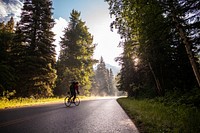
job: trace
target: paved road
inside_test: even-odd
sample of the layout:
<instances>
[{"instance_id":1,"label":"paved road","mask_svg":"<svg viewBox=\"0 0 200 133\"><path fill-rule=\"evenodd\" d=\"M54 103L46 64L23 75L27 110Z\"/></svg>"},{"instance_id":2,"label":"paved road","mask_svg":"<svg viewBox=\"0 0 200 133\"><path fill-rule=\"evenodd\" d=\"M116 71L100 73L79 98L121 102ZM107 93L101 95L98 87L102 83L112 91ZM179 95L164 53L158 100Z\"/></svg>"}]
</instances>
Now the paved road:
<instances>
[{"instance_id":1,"label":"paved road","mask_svg":"<svg viewBox=\"0 0 200 133\"><path fill-rule=\"evenodd\" d=\"M21 108L16 109L2 110L0 112L0 133L138 133L138 132L135 126L122 109L113 97L112 99L102 99L86 101L81 101L80 106L74 107L66 108L63 103L47 105L38 106Z\"/></svg>"}]
</instances>

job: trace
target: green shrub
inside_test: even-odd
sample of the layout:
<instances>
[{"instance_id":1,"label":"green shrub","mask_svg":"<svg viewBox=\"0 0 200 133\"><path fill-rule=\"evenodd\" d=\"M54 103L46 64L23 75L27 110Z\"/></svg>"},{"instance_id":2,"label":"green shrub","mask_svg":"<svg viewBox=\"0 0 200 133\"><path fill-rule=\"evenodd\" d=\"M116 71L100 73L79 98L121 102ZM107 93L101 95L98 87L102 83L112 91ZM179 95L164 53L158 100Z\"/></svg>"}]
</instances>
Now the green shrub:
<instances>
[{"instance_id":1,"label":"green shrub","mask_svg":"<svg viewBox=\"0 0 200 133\"><path fill-rule=\"evenodd\" d=\"M1 100L10 100L10 98L14 96L16 93L16 91L14 90L10 92L7 90L8 91L3 91L3 95L4 96L0 97Z\"/></svg>"}]
</instances>

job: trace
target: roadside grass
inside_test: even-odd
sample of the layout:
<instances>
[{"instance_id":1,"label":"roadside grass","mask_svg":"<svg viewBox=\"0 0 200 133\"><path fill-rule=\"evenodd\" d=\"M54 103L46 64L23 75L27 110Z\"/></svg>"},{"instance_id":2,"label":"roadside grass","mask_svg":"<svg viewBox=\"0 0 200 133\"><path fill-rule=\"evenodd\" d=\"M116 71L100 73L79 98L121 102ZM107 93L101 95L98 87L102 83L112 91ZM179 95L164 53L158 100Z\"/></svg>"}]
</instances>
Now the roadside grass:
<instances>
[{"instance_id":1,"label":"roadside grass","mask_svg":"<svg viewBox=\"0 0 200 133\"><path fill-rule=\"evenodd\" d=\"M136 125L140 133L199 133L200 129L200 114L198 109L182 105L177 106L173 106L165 105L162 103L151 100L145 99L147 100L139 100L128 98L120 98L117 100L122 107Z\"/></svg>"},{"instance_id":2,"label":"roadside grass","mask_svg":"<svg viewBox=\"0 0 200 133\"><path fill-rule=\"evenodd\" d=\"M42 104L55 102L60 102L64 100L60 98L42 98L38 99L30 98L18 98L16 99L9 100L7 99L1 99L0 102L0 109L11 108L19 107L24 106L29 106L38 104Z\"/></svg>"},{"instance_id":3,"label":"roadside grass","mask_svg":"<svg viewBox=\"0 0 200 133\"><path fill-rule=\"evenodd\" d=\"M41 98L37 99L33 98L17 98L9 100L6 98L0 98L0 109L13 108L25 106L29 106L43 104L54 103L58 102L62 102L64 101L64 97L54 97L50 98ZM86 99L88 98L84 96L78 96L81 100Z\"/></svg>"}]
</instances>

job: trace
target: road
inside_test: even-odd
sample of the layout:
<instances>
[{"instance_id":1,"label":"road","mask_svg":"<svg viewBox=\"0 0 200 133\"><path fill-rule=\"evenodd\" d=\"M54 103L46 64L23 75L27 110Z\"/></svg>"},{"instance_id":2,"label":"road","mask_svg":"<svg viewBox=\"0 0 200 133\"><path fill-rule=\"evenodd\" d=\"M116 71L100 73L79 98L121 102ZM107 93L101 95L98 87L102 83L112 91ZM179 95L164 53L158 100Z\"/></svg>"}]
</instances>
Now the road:
<instances>
[{"instance_id":1,"label":"road","mask_svg":"<svg viewBox=\"0 0 200 133\"><path fill-rule=\"evenodd\" d=\"M115 98L109 98L105 99L100 99L84 101L81 101L80 105L75 107L75 106L69 108L65 107L64 103L51 104L28 107L19 108L13 109L0 110L0 133L138 133L138 131L133 123L126 114L117 102Z\"/></svg>"}]
</instances>

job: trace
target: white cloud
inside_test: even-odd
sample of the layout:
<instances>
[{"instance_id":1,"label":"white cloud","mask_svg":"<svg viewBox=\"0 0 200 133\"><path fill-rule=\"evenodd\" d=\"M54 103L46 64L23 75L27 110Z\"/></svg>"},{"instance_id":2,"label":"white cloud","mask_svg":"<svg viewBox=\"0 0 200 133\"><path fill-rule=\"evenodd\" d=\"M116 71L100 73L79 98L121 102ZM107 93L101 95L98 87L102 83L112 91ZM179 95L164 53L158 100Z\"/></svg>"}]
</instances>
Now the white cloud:
<instances>
[{"instance_id":1,"label":"white cloud","mask_svg":"<svg viewBox=\"0 0 200 133\"><path fill-rule=\"evenodd\" d=\"M1 1L0 2L0 10L1 8L0 13L0 17L3 17L7 16L6 5L6 4Z\"/></svg>"},{"instance_id":2,"label":"white cloud","mask_svg":"<svg viewBox=\"0 0 200 133\"><path fill-rule=\"evenodd\" d=\"M0 1L0 15L1 19L5 21L9 20L12 15L13 17L16 21L19 21L20 16L21 12L21 8L23 7L23 3L17 0L13 1L9 1L9 3L5 3L2 1Z\"/></svg>"},{"instance_id":3,"label":"white cloud","mask_svg":"<svg viewBox=\"0 0 200 133\"><path fill-rule=\"evenodd\" d=\"M7 4L0 0L0 20L4 21L8 21L12 15L15 21L16 22L20 20L20 16L22 7L23 7L23 3L18 0L10 0L8 4ZM54 37L55 41L54 43L56 46L56 58L58 58L60 49L59 43L61 39L59 38L63 36L63 32L65 27L67 27L68 23L66 20L60 17L59 19L55 19L55 24L53 28L52 27L52 31L53 31L55 35Z\"/></svg>"},{"instance_id":4,"label":"white cloud","mask_svg":"<svg viewBox=\"0 0 200 133\"><path fill-rule=\"evenodd\" d=\"M56 46L56 50L57 56L56 54L56 59L58 59L59 54L60 50L60 46L59 43L61 40L62 35L63 37L64 32L63 32L66 27L68 26L68 22L64 19L60 17L59 19L55 19L55 24L53 28L52 29L53 33L54 31L55 37L54 35L55 42L54 43Z\"/></svg>"}]
</instances>

